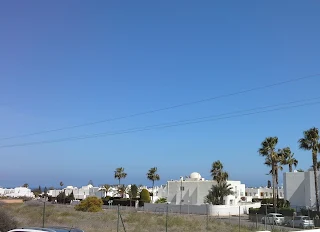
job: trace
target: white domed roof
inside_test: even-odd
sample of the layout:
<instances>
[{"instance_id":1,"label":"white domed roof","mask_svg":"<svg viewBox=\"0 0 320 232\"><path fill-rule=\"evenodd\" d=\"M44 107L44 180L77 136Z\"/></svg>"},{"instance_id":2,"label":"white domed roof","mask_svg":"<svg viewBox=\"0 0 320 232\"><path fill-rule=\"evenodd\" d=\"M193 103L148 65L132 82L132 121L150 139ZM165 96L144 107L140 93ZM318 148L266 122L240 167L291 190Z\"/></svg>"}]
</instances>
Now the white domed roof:
<instances>
[{"instance_id":1,"label":"white domed roof","mask_svg":"<svg viewBox=\"0 0 320 232\"><path fill-rule=\"evenodd\" d=\"M200 173L196 172L192 172L190 175L191 180L192 179L196 179L200 180L201 178L201 177Z\"/></svg>"}]
</instances>

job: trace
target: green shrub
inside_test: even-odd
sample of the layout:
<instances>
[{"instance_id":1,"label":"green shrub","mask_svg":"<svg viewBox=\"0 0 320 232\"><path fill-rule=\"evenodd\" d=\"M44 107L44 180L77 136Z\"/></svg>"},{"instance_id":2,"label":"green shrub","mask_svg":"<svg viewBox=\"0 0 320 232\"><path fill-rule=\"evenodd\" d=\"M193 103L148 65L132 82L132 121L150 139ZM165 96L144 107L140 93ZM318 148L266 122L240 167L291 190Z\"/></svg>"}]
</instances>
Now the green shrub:
<instances>
[{"instance_id":1,"label":"green shrub","mask_svg":"<svg viewBox=\"0 0 320 232\"><path fill-rule=\"evenodd\" d=\"M167 201L167 199L165 198L160 198L156 200L155 203L166 203Z\"/></svg>"},{"instance_id":2,"label":"green shrub","mask_svg":"<svg viewBox=\"0 0 320 232\"><path fill-rule=\"evenodd\" d=\"M146 203L150 203L151 199L150 198L150 194L148 190L147 189L143 189L140 193L140 200Z\"/></svg>"},{"instance_id":3,"label":"green shrub","mask_svg":"<svg viewBox=\"0 0 320 232\"><path fill-rule=\"evenodd\" d=\"M1 209L0 207L0 231L4 231L2 232L8 231L17 227L17 223L12 216L10 216L3 208Z\"/></svg>"},{"instance_id":4,"label":"green shrub","mask_svg":"<svg viewBox=\"0 0 320 232\"><path fill-rule=\"evenodd\" d=\"M88 197L84 200L82 200L80 204L75 206L75 210L79 211L90 212L98 212L102 210L103 201L100 199L94 196L92 197Z\"/></svg>"}]
</instances>

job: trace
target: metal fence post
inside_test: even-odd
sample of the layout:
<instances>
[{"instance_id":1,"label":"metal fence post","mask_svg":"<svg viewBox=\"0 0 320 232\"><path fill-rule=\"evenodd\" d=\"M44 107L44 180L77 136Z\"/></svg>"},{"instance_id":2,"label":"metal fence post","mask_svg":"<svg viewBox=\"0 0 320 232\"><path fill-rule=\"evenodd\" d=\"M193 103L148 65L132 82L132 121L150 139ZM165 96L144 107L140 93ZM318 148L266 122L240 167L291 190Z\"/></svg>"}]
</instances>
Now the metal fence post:
<instances>
[{"instance_id":1,"label":"metal fence post","mask_svg":"<svg viewBox=\"0 0 320 232\"><path fill-rule=\"evenodd\" d=\"M118 214L117 227L117 232L119 232L119 228L120 216L120 206L118 203Z\"/></svg>"},{"instance_id":2,"label":"metal fence post","mask_svg":"<svg viewBox=\"0 0 320 232\"><path fill-rule=\"evenodd\" d=\"M44 229L45 221L45 207L46 203L44 200L43 213L43 221L42 226Z\"/></svg>"},{"instance_id":3,"label":"metal fence post","mask_svg":"<svg viewBox=\"0 0 320 232\"><path fill-rule=\"evenodd\" d=\"M208 210L208 204L206 204L206 215L207 213L206 217L207 215L206 222L206 230L208 230L209 219Z\"/></svg>"},{"instance_id":4,"label":"metal fence post","mask_svg":"<svg viewBox=\"0 0 320 232\"><path fill-rule=\"evenodd\" d=\"M240 218L241 220L240 215L240 205L239 208L239 232L240 232Z\"/></svg>"},{"instance_id":5,"label":"metal fence post","mask_svg":"<svg viewBox=\"0 0 320 232\"><path fill-rule=\"evenodd\" d=\"M169 206L168 208L169 203L167 203L166 217L166 232L167 232L168 228L168 214Z\"/></svg>"},{"instance_id":6,"label":"metal fence post","mask_svg":"<svg viewBox=\"0 0 320 232\"><path fill-rule=\"evenodd\" d=\"M256 212L256 229L258 229L258 216Z\"/></svg>"}]
</instances>

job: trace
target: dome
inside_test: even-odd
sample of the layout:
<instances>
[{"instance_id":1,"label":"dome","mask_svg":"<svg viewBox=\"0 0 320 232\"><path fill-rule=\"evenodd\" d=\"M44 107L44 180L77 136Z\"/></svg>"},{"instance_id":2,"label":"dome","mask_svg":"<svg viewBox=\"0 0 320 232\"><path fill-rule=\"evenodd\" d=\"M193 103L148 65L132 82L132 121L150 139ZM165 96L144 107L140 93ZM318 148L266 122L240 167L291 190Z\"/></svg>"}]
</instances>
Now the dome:
<instances>
[{"instance_id":1,"label":"dome","mask_svg":"<svg viewBox=\"0 0 320 232\"><path fill-rule=\"evenodd\" d=\"M200 180L201 178L201 177L200 173L196 172L194 172L190 174L190 178L193 179L195 179Z\"/></svg>"}]
</instances>

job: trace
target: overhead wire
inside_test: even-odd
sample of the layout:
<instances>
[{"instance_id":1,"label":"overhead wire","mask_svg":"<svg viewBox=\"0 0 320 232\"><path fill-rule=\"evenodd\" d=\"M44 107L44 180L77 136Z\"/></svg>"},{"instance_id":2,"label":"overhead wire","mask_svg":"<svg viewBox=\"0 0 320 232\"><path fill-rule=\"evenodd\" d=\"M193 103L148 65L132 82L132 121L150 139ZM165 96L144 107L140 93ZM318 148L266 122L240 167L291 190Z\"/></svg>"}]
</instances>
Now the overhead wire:
<instances>
[{"instance_id":1,"label":"overhead wire","mask_svg":"<svg viewBox=\"0 0 320 232\"><path fill-rule=\"evenodd\" d=\"M21 143L5 145L0 146L0 149L5 148L19 147L26 146L45 144L62 142L78 140L88 139L100 137L112 136L124 134L133 133L144 131L157 129L161 129L193 124L201 123L220 120L239 117L258 114L269 112L279 111L288 109L320 104L320 101L299 104L297 105L291 105L293 104L320 99L320 96L315 98L305 99L284 103L272 105L253 108L252 109L236 111L222 114L208 116L204 117L200 117L192 119L182 120L177 121L168 123L164 123L146 126L142 127L138 127L115 131L99 133L88 135L70 137L50 140L45 140L26 143ZM274 109L267 109L272 108Z\"/></svg>"},{"instance_id":2,"label":"overhead wire","mask_svg":"<svg viewBox=\"0 0 320 232\"><path fill-rule=\"evenodd\" d=\"M44 130L36 132L29 133L12 136L0 138L0 141L27 137L36 135L49 133L66 130L73 129L81 127L90 126L103 123L135 117L154 113L173 109L196 104L212 101L218 99L224 98L251 92L255 91L269 88L286 84L299 81L305 80L314 77L319 77L320 74L311 74L313 75L302 76L304 77L295 78L275 83L243 90L235 92L212 97L184 103L174 105L170 106L142 112L138 113L131 114L124 116L117 117L91 122L75 125L57 128L56 129Z\"/></svg>"}]
</instances>

